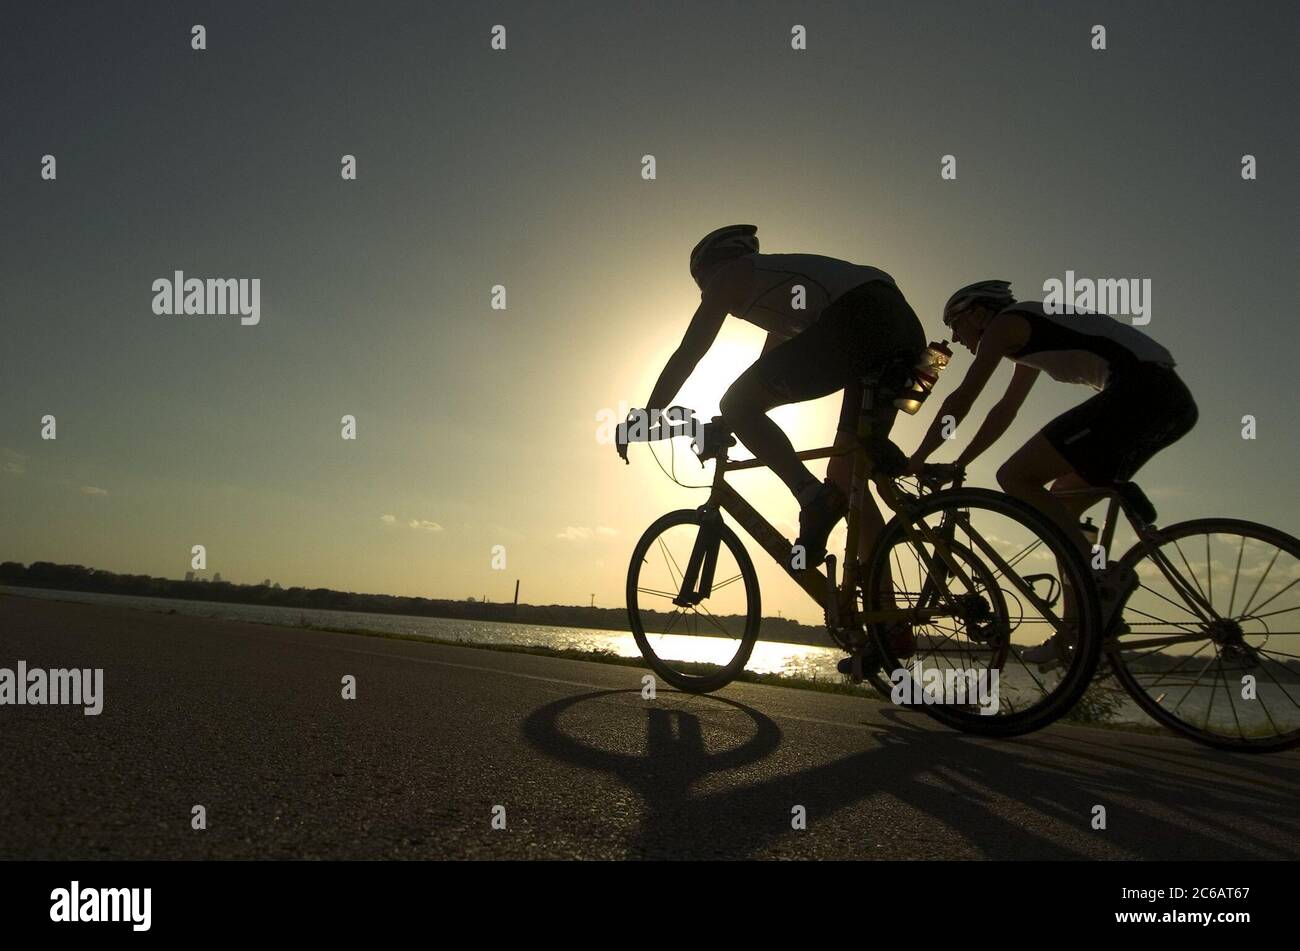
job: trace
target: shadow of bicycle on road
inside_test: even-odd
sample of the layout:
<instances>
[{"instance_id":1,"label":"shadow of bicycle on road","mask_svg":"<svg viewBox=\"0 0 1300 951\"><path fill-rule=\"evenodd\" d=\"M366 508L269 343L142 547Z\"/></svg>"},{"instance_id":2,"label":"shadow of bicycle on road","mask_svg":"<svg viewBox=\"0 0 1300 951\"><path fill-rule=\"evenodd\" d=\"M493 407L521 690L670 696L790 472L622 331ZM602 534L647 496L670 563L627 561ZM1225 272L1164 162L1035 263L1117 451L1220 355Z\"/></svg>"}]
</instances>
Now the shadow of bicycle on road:
<instances>
[{"instance_id":1,"label":"shadow of bicycle on road","mask_svg":"<svg viewBox=\"0 0 1300 951\"><path fill-rule=\"evenodd\" d=\"M865 858L1146 859L1189 858L1244 859L1300 857L1300 816L1286 784L1226 787L1214 770L1202 778L1187 768L1216 755L1198 750L1177 768L1156 764L1141 769L1140 752L1058 735L1036 735L1032 742L983 740L934 728L922 712L886 707L857 734L870 739L870 748L827 762L801 766L814 757L783 741L782 727L754 707L718 695L700 696L662 690L656 700L643 702L644 732L611 725L615 718L585 717L580 732L603 732L597 740L577 735L560 721L583 706L640 696L637 690L603 690L562 698L537 709L523 722L524 739L544 754L583 768L611 773L641 798L645 809L627 844L629 856L650 858L851 857ZM792 833L792 808L798 804L807 810L808 831ZM1091 829L1093 804L1107 807L1107 830Z\"/></svg>"}]
</instances>

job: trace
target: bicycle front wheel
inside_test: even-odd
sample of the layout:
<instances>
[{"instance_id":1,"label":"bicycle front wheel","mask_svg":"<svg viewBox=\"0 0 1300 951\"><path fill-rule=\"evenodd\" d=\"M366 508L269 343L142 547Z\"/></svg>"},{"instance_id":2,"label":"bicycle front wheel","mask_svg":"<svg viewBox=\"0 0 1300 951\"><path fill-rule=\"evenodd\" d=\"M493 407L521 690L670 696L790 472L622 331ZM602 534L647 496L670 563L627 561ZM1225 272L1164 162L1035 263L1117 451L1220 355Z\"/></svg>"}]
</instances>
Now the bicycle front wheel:
<instances>
[{"instance_id":1,"label":"bicycle front wheel","mask_svg":"<svg viewBox=\"0 0 1300 951\"><path fill-rule=\"evenodd\" d=\"M758 637L761 609L757 575L743 544L717 513L703 513L698 510L678 510L661 517L647 529L633 551L628 573L626 593L630 627L639 649L651 668L674 688L695 693L710 692L727 684L743 671Z\"/></svg>"},{"instance_id":2,"label":"bicycle front wheel","mask_svg":"<svg viewBox=\"0 0 1300 951\"><path fill-rule=\"evenodd\" d=\"M949 538L945 543L970 581L970 590L986 600L990 612L985 625L1000 624L1010 627L1010 613L996 574L986 563L954 538ZM941 563L920 585L920 590L915 598L909 598L909 605L922 609L931 609L941 604L949 594L948 566ZM893 671L877 665L864 672L866 678L884 699L893 701L895 682L890 678ZM1007 648L1005 639L990 653L987 662L1000 668L1005 659ZM859 606L862 611L871 610L865 582L858 587ZM888 626L881 626L875 636L890 636Z\"/></svg>"},{"instance_id":3,"label":"bicycle front wheel","mask_svg":"<svg viewBox=\"0 0 1300 951\"><path fill-rule=\"evenodd\" d=\"M874 609L910 609L927 616L913 625L910 650L903 650L884 624L872 629L889 677L904 703L915 704L945 725L976 734L1008 737L1041 728L1067 712L1086 689L1096 669L1100 650L1099 610L1096 589L1083 556L1064 534L1033 507L1001 493L975 488L959 488L928 495L886 526L872 556L865 593ZM1049 641L1060 660L1050 672L1022 656L1027 649Z\"/></svg>"},{"instance_id":4,"label":"bicycle front wheel","mask_svg":"<svg viewBox=\"0 0 1300 951\"><path fill-rule=\"evenodd\" d=\"M1163 567L1141 541L1120 559L1138 573L1139 586L1124 602L1114 643L1107 648L1114 673L1137 704L1160 724L1214 748L1267 753L1300 745L1300 540L1264 525L1232 519L1205 519L1181 523L1158 531L1151 542L1164 563Z\"/></svg>"}]
</instances>

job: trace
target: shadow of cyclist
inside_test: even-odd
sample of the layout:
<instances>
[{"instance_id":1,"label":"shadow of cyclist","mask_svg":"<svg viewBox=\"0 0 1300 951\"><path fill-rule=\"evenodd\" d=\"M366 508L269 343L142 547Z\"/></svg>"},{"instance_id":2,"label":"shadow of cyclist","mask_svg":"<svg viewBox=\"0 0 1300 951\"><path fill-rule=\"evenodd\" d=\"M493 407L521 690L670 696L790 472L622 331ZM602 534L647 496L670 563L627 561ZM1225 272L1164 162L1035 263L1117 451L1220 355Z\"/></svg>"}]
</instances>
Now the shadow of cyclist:
<instances>
[{"instance_id":1,"label":"shadow of cyclist","mask_svg":"<svg viewBox=\"0 0 1300 951\"><path fill-rule=\"evenodd\" d=\"M644 746L621 729L610 749L566 733L561 718L579 705L637 692L612 689L563 698L533 711L523 725L525 740L544 753L575 765L614 774L642 799L644 811L627 844L630 855L651 858L740 858L756 856L1068 858L1285 857L1276 822L1294 825L1295 808L1283 791L1254 787L1244 803L1240 789L1226 789L1212 778L1188 780L1186 771L1141 769L1141 751L1094 751L1074 738L1039 734L1032 742L983 740L932 728L915 712L884 707L889 726L869 722L872 748L792 772L780 768L773 753L802 758L799 750L781 747L782 729L763 713L731 699L664 692L645 706ZM1259 828L1215 816L1223 808L1267 817ZM1108 806L1110 833L1091 828L1092 808L1098 804ZM747 738L714 752L709 745L737 737L736 719L746 722ZM792 837L793 809L806 809L807 829ZM724 729L711 719L715 712L729 717Z\"/></svg>"}]
</instances>

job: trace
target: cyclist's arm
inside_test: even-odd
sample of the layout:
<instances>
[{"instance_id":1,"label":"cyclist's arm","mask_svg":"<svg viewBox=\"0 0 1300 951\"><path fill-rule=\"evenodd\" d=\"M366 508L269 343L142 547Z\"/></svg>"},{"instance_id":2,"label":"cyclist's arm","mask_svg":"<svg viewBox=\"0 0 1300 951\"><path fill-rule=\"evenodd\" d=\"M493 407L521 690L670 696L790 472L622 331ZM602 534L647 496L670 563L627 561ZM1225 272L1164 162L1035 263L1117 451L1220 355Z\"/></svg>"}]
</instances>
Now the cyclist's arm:
<instances>
[{"instance_id":1,"label":"cyclist's arm","mask_svg":"<svg viewBox=\"0 0 1300 951\"><path fill-rule=\"evenodd\" d=\"M744 275L739 268L728 268L709 283L679 345L664 367L646 405L646 409L664 409L670 403L714 343L729 312L736 308L744 292Z\"/></svg>"},{"instance_id":2,"label":"cyclist's arm","mask_svg":"<svg viewBox=\"0 0 1300 951\"><path fill-rule=\"evenodd\" d=\"M943 402L934 421L911 459L909 469L914 472L945 441L944 432L946 427L960 425L987 383L1002 357L1011 352L1019 345L1020 327L1015 325L1024 322L1001 317L991 323L981 338L976 358L959 386Z\"/></svg>"},{"instance_id":3,"label":"cyclist's arm","mask_svg":"<svg viewBox=\"0 0 1300 951\"><path fill-rule=\"evenodd\" d=\"M659 377L646 404L646 408L662 409L667 407L693 372L697 364L707 352L716 338L728 311L726 304L718 295L706 295L702 300L693 317L680 345L668 360Z\"/></svg>"},{"instance_id":4,"label":"cyclist's arm","mask_svg":"<svg viewBox=\"0 0 1300 951\"><path fill-rule=\"evenodd\" d=\"M1038 369L1018 363L1004 396L993 406L968 446L958 457L957 464L965 468L1002 436L1015 418L1040 373Z\"/></svg>"}]
</instances>

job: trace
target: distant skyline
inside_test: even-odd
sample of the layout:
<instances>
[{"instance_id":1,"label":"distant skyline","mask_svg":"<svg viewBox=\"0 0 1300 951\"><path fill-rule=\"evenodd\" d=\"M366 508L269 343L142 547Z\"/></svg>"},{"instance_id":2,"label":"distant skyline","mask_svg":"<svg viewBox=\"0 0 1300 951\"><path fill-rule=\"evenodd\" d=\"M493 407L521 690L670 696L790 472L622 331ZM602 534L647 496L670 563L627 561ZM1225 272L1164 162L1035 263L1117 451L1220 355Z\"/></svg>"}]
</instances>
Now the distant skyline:
<instances>
[{"instance_id":1,"label":"distant skyline","mask_svg":"<svg viewBox=\"0 0 1300 951\"><path fill-rule=\"evenodd\" d=\"M1151 335L1171 350L1201 409L1198 428L1137 475L1167 522L1204 515L1236 515L1298 533L1294 286L1300 133L1295 126L1297 6L1276 1L1231 8L1217 3L569 4L185 5L147 2L76 9L35 5L5 7L0 202L6 276L0 283L0 561L53 561L183 579L197 543L223 579L404 595L511 600L516 577L530 603L621 605L628 557L641 531L666 510L698 506L705 493L674 487L638 444L627 467L595 437L601 410L642 405L699 300L685 261L699 235L735 220L756 223L764 250L824 252L891 272L935 340L945 335L937 314L953 288L979 278L1007 278L1024 300L1065 275L1151 280ZM259 318L154 314L154 282L174 275L259 280ZM676 402L713 416L720 395L763 345L758 329L733 319ZM971 482L992 486L997 465L1040 426L1089 392L1042 381L1008 434L972 468ZM816 624L821 612L753 546L766 613ZM839 396L774 412L801 449L830 442ZM740 474L733 483L793 538L796 505L771 474ZM893 435L910 452L939 398ZM682 442L675 461L682 482L708 481ZM960 350L938 391L950 392L970 362ZM1005 367L975 409L976 418L1001 394ZM507 26L508 49L489 49L492 25ZM1107 26L1107 50L1089 48L1092 24ZM1257 156L1258 181L1240 178L1242 155ZM207 26L207 50L190 49L192 24ZM789 48L794 23L807 27L808 50ZM956 156L957 180L940 180L941 156ZM342 156L356 156L357 180L340 178ZM41 180L44 155L57 158L57 180ZM1258 439L1242 439L1242 416L1257 418ZM57 418L57 440L40 438L45 415ZM640 177L645 154L656 157L656 180ZM341 439L344 416L356 417L356 440ZM506 288L506 309L492 309L495 285Z\"/></svg>"}]
</instances>

